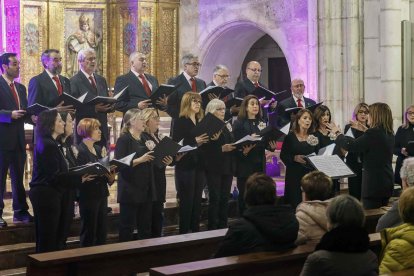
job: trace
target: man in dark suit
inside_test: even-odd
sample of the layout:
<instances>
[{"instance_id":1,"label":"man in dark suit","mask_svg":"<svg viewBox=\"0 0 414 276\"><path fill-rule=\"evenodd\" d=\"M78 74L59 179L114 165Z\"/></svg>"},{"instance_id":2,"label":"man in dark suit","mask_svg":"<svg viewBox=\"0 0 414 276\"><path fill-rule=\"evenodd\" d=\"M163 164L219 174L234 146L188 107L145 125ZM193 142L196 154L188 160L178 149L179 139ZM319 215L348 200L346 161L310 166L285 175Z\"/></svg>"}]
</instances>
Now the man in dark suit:
<instances>
[{"instance_id":1,"label":"man in dark suit","mask_svg":"<svg viewBox=\"0 0 414 276\"><path fill-rule=\"evenodd\" d=\"M23 183L24 165L26 160L24 122L26 112L27 104L26 88L21 84L14 81L19 76L20 66L15 53L5 53L0 58L0 64L3 75L0 78L0 173L0 227L8 226L2 217L4 206L3 198L6 187L6 178L8 169L10 168L10 172L12 188L13 204L14 215L13 222L28 222L33 221L33 217L29 214L25 191Z\"/></svg>"},{"instance_id":2,"label":"man in dark suit","mask_svg":"<svg viewBox=\"0 0 414 276\"><path fill-rule=\"evenodd\" d=\"M80 71L70 79L71 95L77 98L86 92L88 93L85 99L86 102L97 96L109 97L108 88L105 78L95 73L97 63L95 50L91 49L84 49L79 52L78 56L78 60L80 67ZM93 118L98 119L101 125L100 128L102 132L102 136L101 140L98 144L107 148L107 143L109 140L109 134L107 122L107 113L113 111L113 105L100 103L102 104L90 105L85 104L78 108L76 112L76 126L82 118ZM81 143L81 138L77 135L77 143Z\"/></svg>"},{"instance_id":3,"label":"man in dark suit","mask_svg":"<svg viewBox=\"0 0 414 276\"><path fill-rule=\"evenodd\" d=\"M287 108L300 107L306 108L317 103L311 99L307 98L303 96L305 87L303 80L299 79L294 79L291 83L292 96L284 100L279 103L276 110L277 114L277 126L282 127L291 121L291 113L289 114L285 111Z\"/></svg>"},{"instance_id":4,"label":"man in dark suit","mask_svg":"<svg viewBox=\"0 0 414 276\"><path fill-rule=\"evenodd\" d=\"M214 86L219 86L224 88L227 87L228 80L230 76L228 68L224 65L218 64L220 65L216 65L213 71L213 79L207 86L207 87ZM225 119L226 121L230 119L231 119L232 115L236 116L238 112L238 107L234 106L230 107L232 108L226 108ZM208 103L203 103L203 108L205 109ZM213 93L211 98L209 95L210 100L216 96Z\"/></svg>"},{"instance_id":5,"label":"man in dark suit","mask_svg":"<svg viewBox=\"0 0 414 276\"><path fill-rule=\"evenodd\" d=\"M64 109L71 109L71 106L62 107L63 103L59 101L59 97L63 92L70 93L70 83L69 79L59 74L62 72L62 58L58 49L46 49L41 56L41 60L44 70L42 73L32 78L29 83L29 93L28 98L29 106L36 103L52 108L59 106L59 111L67 111Z\"/></svg>"},{"instance_id":6,"label":"man in dark suit","mask_svg":"<svg viewBox=\"0 0 414 276\"><path fill-rule=\"evenodd\" d=\"M129 56L130 70L127 74L117 77L114 89L117 93L128 86L124 93L120 98L118 103L115 105L115 109L124 113L132 108L136 108L143 109L147 108L150 103L150 99L149 98L152 93L156 91L159 86L158 80L153 76L144 72L148 66L147 60L145 54L138 52L134 52ZM166 98L158 99L157 103L165 109L167 102Z\"/></svg>"},{"instance_id":7,"label":"man in dark suit","mask_svg":"<svg viewBox=\"0 0 414 276\"><path fill-rule=\"evenodd\" d=\"M182 57L181 61L183 70L183 73L175 77L168 80L168 84L176 85L180 84L177 90L168 97L167 106L167 113L172 117L172 121L171 130L173 126L173 121L179 117L180 107L182 98L185 93L190 91L195 92L199 92L206 88L206 84L204 80L197 78L198 72L201 65L198 60L198 57L191 54L187 54Z\"/></svg>"}]
</instances>

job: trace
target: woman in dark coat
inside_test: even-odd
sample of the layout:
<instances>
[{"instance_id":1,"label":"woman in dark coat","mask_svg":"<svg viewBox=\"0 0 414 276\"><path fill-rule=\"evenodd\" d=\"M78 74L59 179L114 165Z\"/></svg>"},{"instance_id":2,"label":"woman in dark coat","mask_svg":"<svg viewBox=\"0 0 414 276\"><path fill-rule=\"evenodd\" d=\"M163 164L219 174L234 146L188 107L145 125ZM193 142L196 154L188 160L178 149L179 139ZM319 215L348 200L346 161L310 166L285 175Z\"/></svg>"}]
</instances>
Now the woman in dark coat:
<instances>
[{"instance_id":1,"label":"woman in dark coat","mask_svg":"<svg viewBox=\"0 0 414 276\"><path fill-rule=\"evenodd\" d=\"M79 190L79 206L81 221L80 245L83 247L105 244L107 233L107 212L108 202L107 197L109 196L108 185L111 185L115 179L115 174L112 172L102 176L98 176L93 179L82 184ZM82 141L78 146L77 164L81 165L98 162L101 159L106 156L106 149L99 146L95 143L101 140L100 122L96 119L90 118L84 118L78 123L77 130L78 135L82 137Z\"/></svg>"},{"instance_id":2,"label":"woman in dark coat","mask_svg":"<svg viewBox=\"0 0 414 276\"><path fill-rule=\"evenodd\" d=\"M202 191L205 183L205 175L198 149L187 153L179 160L176 159L175 172L175 177L177 192L179 200L179 233L184 234L190 231L194 232L198 232L200 219ZM201 96L193 92L186 92L182 98L179 118L174 121L173 132L173 140L177 142L183 141L183 145L200 146L210 141L206 133L196 137L192 134L192 130L203 117L203 111L201 107Z\"/></svg>"},{"instance_id":3,"label":"woman in dark coat","mask_svg":"<svg viewBox=\"0 0 414 276\"><path fill-rule=\"evenodd\" d=\"M314 127L314 122L312 114L308 109L301 109L296 116L291 130L284 140L280 154L280 157L286 167L285 182L285 188L284 199L286 204L290 204L294 209L302 200L302 195L300 185L300 181L304 175L313 170L310 165L305 161L305 156L314 153L316 153L319 148L319 141L316 136L312 135Z\"/></svg>"},{"instance_id":4,"label":"woman in dark coat","mask_svg":"<svg viewBox=\"0 0 414 276\"><path fill-rule=\"evenodd\" d=\"M404 159L408 157L409 153L407 152L407 148L408 142L413 141L414 143L414 105L410 105L406 110L404 116L404 124L399 127L395 135L395 140L394 153L397 157L394 176L394 182L402 185L401 177L400 176L400 172Z\"/></svg>"},{"instance_id":5,"label":"woman in dark coat","mask_svg":"<svg viewBox=\"0 0 414 276\"><path fill-rule=\"evenodd\" d=\"M361 194L362 172L362 154L357 152L348 152L346 156L346 163L350 168L356 175L356 176L348 178L348 184L349 194L353 196L359 200L361 200ZM350 123L345 126L344 132L345 134L351 131L353 137L356 139L363 135L363 134L368 128L368 123L367 125L369 110L369 106L364 103L359 103L355 108L353 114L353 119Z\"/></svg>"},{"instance_id":6,"label":"woman in dark coat","mask_svg":"<svg viewBox=\"0 0 414 276\"><path fill-rule=\"evenodd\" d=\"M342 135L338 127L333 124L330 127L331 132L337 134L336 143L341 147L350 152L359 152L363 154L362 190L361 195L364 208L369 209L374 209L382 206L386 206L393 192L394 182L392 164L394 145L393 123L391 110L387 104L383 103L375 103L369 106L368 124L370 127L363 135L355 139Z\"/></svg>"},{"instance_id":7,"label":"woman in dark coat","mask_svg":"<svg viewBox=\"0 0 414 276\"><path fill-rule=\"evenodd\" d=\"M295 216L295 212L290 206L284 205L276 205L277 201L275 185L274 181L268 176L262 173L255 173L246 180L246 192L244 196L247 208L240 219L231 224L221 245L215 255L215 258L256 252L269 251L282 251L295 247L295 241L297 237L299 228L299 224Z\"/></svg>"},{"instance_id":8,"label":"woman in dark coat","mask_svg":"<svg viewBox=\"0 0 414 276\"><path fill-rule=\"evenodd\" d=\"M227 227L229 194L230 194L235 166L234 154L233 154L236 147L232 145L234 139L231 130L231 125L228 123L218 134L211 138L211 141L200 148L204 163L204 168L205 168L209 194L208 223L208 229L211 230L225 228ZM206 114L211 113L221 120L224 121L226 111L224 102L218 99L213 99L208 104L206 108Z\"/></svg>"},{"instance_id":9,"label":"woman in dark coat","mask_svg":"<svg viewBox=\"0 0 414 276\"><path fill-rule=\"evenodd\" d=\"M243 146L242 150L236 151L236 169L237 185L239 192L238 202L239 206L239 215L241 216L245 209L244 197L243 197L245 190L245 182L249 176L256 172L265 172L265 152L266 146L273 151L276 147L276 141L270 141L268 146L262 143L248 144ZM256 135L267 126L262 119L262 112L258 98L254 95L247 95L244 99L240 107L239 113L233 125L233 133L235 141L239 140L247 135Z\"/></svg>"},{"instance_id":10,"label":"woman in dark coat","mask_svg":"<svg viewBox=\"0 0 414 276\"><path fill-rule=\"evenodd\" d=\"M173 159L170 155L163 158L163 166L159 167L156 165L152 164L152 168L154 173L154 181L156 193L156 199L152 202L151 229L151 237L162 237L162 232L164 216L164 204L166 200L166 174L165 176L166 167L172 163ZM151 140L154 145L158 145L163 138L163 135L159 133L159 124L160 118L158 114L156 109L152 108L147 108L142 111L142 116L144 120L144 131L141 136L144 141L149 144L152 142L146 142Z\"/></svg>"}]
</instances>

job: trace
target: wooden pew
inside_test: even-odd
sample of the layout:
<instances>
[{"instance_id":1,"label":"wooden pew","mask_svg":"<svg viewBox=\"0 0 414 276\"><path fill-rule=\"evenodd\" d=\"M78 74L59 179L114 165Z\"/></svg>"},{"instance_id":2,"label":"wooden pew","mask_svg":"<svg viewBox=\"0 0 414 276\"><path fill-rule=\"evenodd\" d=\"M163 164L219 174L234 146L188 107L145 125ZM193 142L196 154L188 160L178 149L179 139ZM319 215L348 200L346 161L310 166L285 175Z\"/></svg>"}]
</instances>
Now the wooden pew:
<instances>
[{"instance_id":1,"label":"wooden pew","mask_svg":"<svg viewBox=\"0 0 414 276\"><path fill-rule=\"evenodd\" d=\"M95 275L125 275L133 273L147 272L152 267L168 265L185 262L207 259L211 257L217 249L224 237L227 229L172 236L145 240L128 242L83 248L29 255L28 258L27 275Z\"/></svg>"},{"instance_id":2,"label":"wooden pew","mask_svg":"<svg viewBox=\"0 0 414 276\"><path fill-rule=\"evenodd\" d=\"M308 255L314 251L316 243L309 243L298 247L292 250L284 252L264 252L256 253L198 261L153 268L150 269L150 275L154 276L167 275L227 275L299 275L302 269L304 263ZM381 247L381 241L379 233L370 234L370 245L372 250L378 254Z\"/></svg>"}]
</instances>

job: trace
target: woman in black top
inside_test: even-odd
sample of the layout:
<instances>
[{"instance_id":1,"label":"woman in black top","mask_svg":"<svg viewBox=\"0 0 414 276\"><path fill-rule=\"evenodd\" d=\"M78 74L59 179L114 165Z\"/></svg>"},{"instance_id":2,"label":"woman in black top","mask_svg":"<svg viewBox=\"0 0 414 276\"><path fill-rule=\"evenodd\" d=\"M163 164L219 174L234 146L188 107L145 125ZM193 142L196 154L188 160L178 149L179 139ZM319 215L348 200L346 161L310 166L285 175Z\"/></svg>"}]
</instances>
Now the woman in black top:
<instances>
[{"instance_id":1,"label":"woman in black top","mask_svg":"<svg viewBox=\"0 0 414 276\"><path fill-rule=\"evenodd\" d=\"M163 159L164 166L160 167L153 164L154 180L156 192L156 200L152 202L151 230L151 237L162 237L162 232L164 216L164 204L166 200L166 177L165 173L166 167L171 164L173 160L171 156L168 156ZM152 141L155 147L163 138L163 135L158 132L160 118L158 114L156 109L152 108L147 108L142 111L142 116L144 120L144 131L141 136L149 145Z\"/></svg>"},{"instance_id":2,"label":"woman in black top","mask_svg":"<svg viewBox=\"0 0 414 276\"><path fill-rule=\"evenodd\" d=\"M188 231L199 232L199 225L201 206L202 191L205 183L205 176L198 150L193 150L184 155L177 163L175 167L175 178L177 191L179 200L179 233L183 234L190 232ZM173 131L173 140L177 142L183 141L183 145L200 146L210 140L206 133L195 138L190 132L203 117L203 111L201 107L201 96L193 92L186 92L182 98L179 118L174 122Z\"/></svg>"},{"instance_id":3,"label":"woman in black top","mask_svg":"<svg viewBox=\"0 0 414 276\"><path fill-rule=\"evenodd\" d=\"M346 156L346 163L356 175L356 176L348 178L348 184L349 194L361 201L361 194L362 172L362 154L357 152L348 152ZM355 108L353 114L353 119L350 123L345 126L344 133L351 131L353 137L356 139L363 135L363 133L368 129L367 120L368 122L369 106L364 103L359 103Z\"/></svg>"},{"instance_id":4,"label":"woman in black top","mask_svg":"<svg viewBox=\"0 0 414 276\"><path fill-rule=\"evenodd\" d=\"M328 107L324 105L319 105L321 106L317 107L313 113L315 125L316 130L314 134L319 140L319 147L320 149L335 143L336 136L327 129L327 124L331 123L331 113ZM333 185L332 190L333 195L339 194L340 190L340 186L339 179L333 179L332 181ZM338 146L335 146L333 153L337 155L341 158L343 158L344 154Z\"/></svg>"},{"instance_id":5,"label":"woman in black top","mask_svg":"<svg viewBox=\"0 0 414 276\"><path fill-rule=\"evenodd\" d=\"M87 181L80 186L79 193L79 206L81 221L80 245L83 247L105 244L107 232L107 210L108 204L107 197L109 196L108 185L111 185L114 181L115 174L113 172L102 176L96 176L91 180ZM84 118L78 123L77 130L78 135L82 137L82 141L78 146L78 152L77 161L79 165L83 165L89 163L99 162L100 159L106 156L106 149L94 144L101 140L100 122L96 119L90 118Z\"/></svg>"},{"instance_id":6,"label":"woman in black top","mask_svg":"<svg viewBox=\"0 0 414 276\"><path fill-rule=\"evenodd\" d=\"M212 137L210 142L202 146L200 150L202 154L208 187L209 195L208 218L208 229L211 230L225 228L227 227L228 209L229 193L230 195L235 166L235 162L233 152L235 148L232 144L234 141L231 131L231 126L228 122L222 131ZM224 102L218 99L212 99L208 104L206 108L206 114L211 113L221 120L224 121L226 111Z\"/></svg>"},{"instance_id":7,"label":"woman in black top","mask_svg":"<svg viewBox=\"0 0 414 276\"><path fill-rule=\"evenodd\" d=\"M319 141L316 136L312 135L314 128L314 122L312 114L308 109L301 109L296 116L291 130L285 138L281 149L280 156L286 167L284 200L286 204L290 204L294 209L302 200L302 196L300 182L304 175L313 170L305 160L305 156L316 152L319 148Z\"/></svg>"},{"instance_id":8,"label":"woman in black top","mask_svg":"<svg viewBox=\"0 0 414 276\"><path fill-rule=\"evenodd\" d=\"M36 129L36 145L33 166L33 175L30 184L30 189L29 196L33 207L36 230L36 252L56 251L64 248L67 232L63 229L67 227L66 211L71 204L65 199L65 194L71 186L72 178L67 176L68 170L68 163L60 149L56 138L60 135L64 133L65 124L56 110L43 111L38 117ZM88 180L87 176L84 180Z\"/></svg>"},{"instance_id":9,"label":"woman in black top","mask_svg":"<svg viewBox=\"0 0 414 276\"><path fill-rule=\"evenodd\" d=\"M256 172L265 172L265 151L266 145L272 150L276 149L276 145L275 141L270 141L268 145L261 143L251 144L243 146L242 150L236 152L236 167L237 185L239 192L238 202L239 204L239 215L241 216L245 209L244 197L245 187L245 182L249 176ZM236 141L248 135L257 135L266 125L262 118L262 112L258 98L254 95L248 95L243 99L237 119L233 125L233 134Z\"/></svg>"},{"instance_id":10,"label":"woman in black top","mask_svg":"<svg viewBox=\"0 0 414 276\"><path fill-rule=\"evenodd\" d=\"M374 209L386 205L393 192L393 182L394 184L392 165L392 161L394 145L393 123L391 110L387 104L383 103L375 103L369 106L368 124L370 127L363 135L355 139L342 135L338 127L333 124L330 127L330 131L338 135L336 140L336 144L350 152L361 152L363 155L362 189L361 195L364 208L369 209Z\"/></svg>"},{"instance_id":11,"label":"woman in black top","mask_svg":"<svg viewBox=\"0 0 414 276\"><path fill-rule=\"evenodd\" d=\"M410 105L406 110L404 116L404 124L398 128L395 136L395 140L394 153L397 157L394 176L394 182L401 185L402 183L400 175L400 172L404 159L408 157L409 155L406 149L409 141L414 141L414 105Z\"/></svg>"}]
</instances>

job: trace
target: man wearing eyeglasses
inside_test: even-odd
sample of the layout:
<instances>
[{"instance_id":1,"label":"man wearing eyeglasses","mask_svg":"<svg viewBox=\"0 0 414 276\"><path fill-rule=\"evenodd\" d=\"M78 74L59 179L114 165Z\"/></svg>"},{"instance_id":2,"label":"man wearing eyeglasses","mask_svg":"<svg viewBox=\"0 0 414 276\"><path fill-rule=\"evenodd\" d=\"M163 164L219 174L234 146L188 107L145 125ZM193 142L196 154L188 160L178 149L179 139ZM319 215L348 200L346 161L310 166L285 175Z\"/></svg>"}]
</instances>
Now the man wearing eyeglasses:
<instances>
[{"instance_id":1,"label":"man wearing eyeglasses","mask_svg":"<svg viewBox=\"0 0 414 276\"><path fill-rule=\"evenodd\" d=\"M213 71L213 80L206 86L219 86L224 88L227 87L228 80L230 76L228 68L224 65L218 64L220 65L216 65ZM237 115L239 107L234 106L230 108L226 108L225 119L226 121L231 118L231 115ZM204 106L208 105L206 104L208 103L203 103Z\"/></svg>"},{"instance_id":2,"label":"man wearing eyeglasses","mask_svg":"<svg viewBox=\"0 0 414 276\"><path fill-rule=\"evenodd\" d=\"M309 98L303 96L305 89L304 81L301 79L292 79L291 86L292 96L280 102L277 107L276 111L278 116L277 121L278 126L281 127L285 125L291 121L291 115L284 111L288 108L299 107L306 108L317 103Z\"/></svg>"},{"instance_id":3,"label":"man wearing eyeglasses","mask_svg":"<svg viewBox=\"0 0 414 276\"><path fill-rule=\"evenodd\" d=\"M190 91L195 92L199 92L205 89L206 85L205 81L195 77L198 75L201 64L198 59L198 57L192 54L187 54L182 57L181 61L183 70L181 74L175 77L168 80L168 84L175 85L180 84L177 90L168 97L167 104L167 113L173 118L172 119L171 130L173 126L173 120L178 118L180 110L181 100L184 94Z\"/></svg>"}]
</instances>

